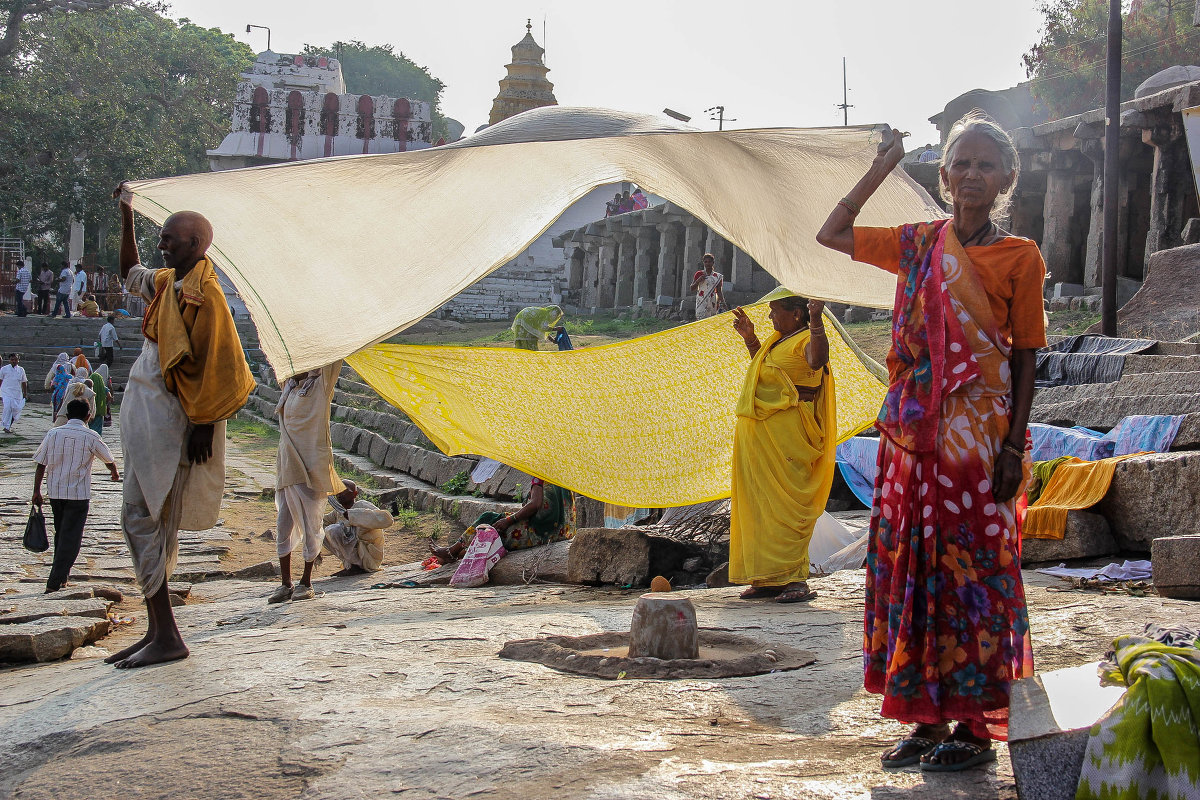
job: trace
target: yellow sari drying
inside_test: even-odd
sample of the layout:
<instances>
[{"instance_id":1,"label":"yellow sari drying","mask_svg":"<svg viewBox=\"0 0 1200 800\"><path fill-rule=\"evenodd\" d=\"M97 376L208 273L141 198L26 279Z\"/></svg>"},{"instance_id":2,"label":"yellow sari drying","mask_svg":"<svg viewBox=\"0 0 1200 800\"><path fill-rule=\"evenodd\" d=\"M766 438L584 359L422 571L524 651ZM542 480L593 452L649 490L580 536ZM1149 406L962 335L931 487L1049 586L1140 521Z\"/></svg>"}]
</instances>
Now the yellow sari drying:
<instances>
[{"instance_id":1,"label":"yellow sari drying","mask_svg":"<svg viewBox=\"0 0 1200 800\"><path fill-rule=\"evenodd\" d=\"M837 433L835 396L832 376L828 369L812 370L805 357L805 349L812 335L806 329L784 339L776 331L762 346L751 363L736 409L731 499L732 507L729 573L731 582L764 586L781 586L808 578L809 571L809 543L817 520L824 510L833 482ZM801 400L797 387L816 390L815 400Z\"/></svg>"}]
</instances>

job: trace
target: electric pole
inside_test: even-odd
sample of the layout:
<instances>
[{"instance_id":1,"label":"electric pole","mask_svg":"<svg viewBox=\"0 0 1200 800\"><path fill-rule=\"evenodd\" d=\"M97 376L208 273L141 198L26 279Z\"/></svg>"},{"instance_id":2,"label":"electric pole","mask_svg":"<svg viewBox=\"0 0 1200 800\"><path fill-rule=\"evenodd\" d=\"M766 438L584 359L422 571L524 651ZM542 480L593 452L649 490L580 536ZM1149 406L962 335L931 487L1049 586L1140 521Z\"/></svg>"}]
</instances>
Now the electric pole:
<instances>
[{"instance_id":1,"label":"electric pole","mask_svg":"<svg viewBox=\"0 0 1200 800\"><path fill-rule=\"evenodd\" d=\"M716 116L709 118L715 121L718 121L719 125L718 130L723 131L723 124L726 119L724 116L725 108L723 105L718 105L705 110L705 113L716 112ZM727 120L732 122L737 121L736 118L730 118Z\"/></svg>"},{"instance_id":2,"label":"electric pole","mask_svg":"<svg viewBox=\"0 0 1200 800\"><path fill-rule=\"evenodd\" d=\"M1121 73L1122 57L1122 15L1121 0L1110 0L1109 8L1107 51L1105 122L1103 181L1103 222L1101 324L1103 335L1113 337L1117 336L1117 247L1119 171Z\"/></svg>"},{"instance_id":3,"label":"electric pole","mask_svg":"<svg viewBox=\"0 0 1200 800\"><path fill-rule=\"evenodd\" d=\"M844 120L844 126L848 126L848 109L855 106L848 104L848 94L846 72L846 58L843 56L843 103L837 106L839 108L843 110Z\"/></svg>"}]
</instances>

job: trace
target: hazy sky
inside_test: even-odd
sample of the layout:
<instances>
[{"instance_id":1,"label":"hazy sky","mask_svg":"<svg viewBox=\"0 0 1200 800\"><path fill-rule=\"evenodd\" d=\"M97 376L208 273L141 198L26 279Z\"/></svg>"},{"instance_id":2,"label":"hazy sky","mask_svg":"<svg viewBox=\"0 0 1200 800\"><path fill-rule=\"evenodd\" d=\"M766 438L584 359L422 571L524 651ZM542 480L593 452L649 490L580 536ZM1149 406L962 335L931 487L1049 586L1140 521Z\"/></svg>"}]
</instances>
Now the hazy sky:
<instances>
[{"instance_id":1,"label":"hazy sky","mask_svg":"<svg viewBox=\"0 0 1200 800\"><path fill-rule=\"evenodd\" d=\"M842 56L847 62L851 124L888 122L913 134L909 149L937 136L927 119L954 97L972 88L1002 89L1025 79L1019 57L1036 41L1040 19L1033 0L740 0L635 0L626 3L573 0L429 0L403 3L360 0L172 0L172 15L232 33L258 51L266 49L266 32L244 33L247 23L271 26L275 52L296 52L304 45L358 39L370 44L391 43L444 82L443 111L472 130L485 122L513 45L524 35L526 17L533 17L535 38L547 48L546 61L559 103L656 113L668 106L693 117L693 126L715 129L702 110L723 103L731 127L810 127L842 124Z\"/></svg>"}]
</instances>

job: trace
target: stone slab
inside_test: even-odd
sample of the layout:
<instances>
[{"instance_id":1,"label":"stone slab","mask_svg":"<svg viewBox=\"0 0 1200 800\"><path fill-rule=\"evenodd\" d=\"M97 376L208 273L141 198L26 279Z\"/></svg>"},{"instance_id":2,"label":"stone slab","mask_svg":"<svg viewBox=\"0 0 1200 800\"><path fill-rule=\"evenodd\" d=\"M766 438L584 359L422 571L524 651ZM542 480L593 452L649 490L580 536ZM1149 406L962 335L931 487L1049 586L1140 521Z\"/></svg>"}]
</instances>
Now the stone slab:
<instances>
[{"instance_id":1,"label":"stone slab","mask_svg":"<svg viewBox=\"0 0 1200 800\"><path fill-rule=\"evenodd\" d=\"M1151 545L1151 556L1153 580L1156 589L1160 595L1174 598L1196 600L1200 599L1200 535L1162 537L1154 540Z\"/></svg>"},{"instance_id":2,"label":"stone slab","mask_svg":"<svg viewBox=\"0 0 1200 800\"><path fill-rule=\"evenodd\" d=\"M103 599L81 599L65 600L52 595L43 599L24 600L13 603L0 602L0 624L11 625L31 622L48 617L76 617L107 618L109 603Z\"/></svg>"},{"instance_id":3,"label":"stone slab","mask_svg":"<svg viewBox=\"0 0 1200 800\"><path fill-rule=\"evenodd\" d=\"M620 586L647 586L650 576L651 545L647 535L639 531L626 529L585 528L577 531L569 551L568 566L568 582L591 585L612 584Z\"/></svg>"},{"instance_id":4,"label":"stone slab","mask_svg":"<svg viewBox=\"0 0 1200 800\"><path fill-rule=\"evenodd\" d=\"M1200 504L1200 452L1174 452L1135 457L1123 460L1116 465L1112 484L1104 499L1090 510L1101 514L1108 520L1117 543L1122 549L1149 552L1152 540L1165 536L1200 534L1200 516L1195 513Z\"/></svg>"},{"instance_id":5,"label":"stone slab","mask_svg":"<svg viewBox=\"0 0 1200 800\"><path fill-rule=\"evenodd\" d=\"M1026 538L1022 540L1021 560L1023 564L1104 556L1119 552L1119 548L1106 519L1101 515L1085 511L1068 511L1067 523L1062 540Z\"/></svg>"},{"instance_id":6,"label":"stone slab","mask_svg":"<svg viewBox=\"0 0 1200 800\"><path fill-rule=\"evenodd\" d=\"M109 628L108 618L69 617L50 617L20 624L0 626L0 662L18 663L35 661L40 662L56 660L65 657L78 647L107 635Z\"/></svg>"}]
</instances>

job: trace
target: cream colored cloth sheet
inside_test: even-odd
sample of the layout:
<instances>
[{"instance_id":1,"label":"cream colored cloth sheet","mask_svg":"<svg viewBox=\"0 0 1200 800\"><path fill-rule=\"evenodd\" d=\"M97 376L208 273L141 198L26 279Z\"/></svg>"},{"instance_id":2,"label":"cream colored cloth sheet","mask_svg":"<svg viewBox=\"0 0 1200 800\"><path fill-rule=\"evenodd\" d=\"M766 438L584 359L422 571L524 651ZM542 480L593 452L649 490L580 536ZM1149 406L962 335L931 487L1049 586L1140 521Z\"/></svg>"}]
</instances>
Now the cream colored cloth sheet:
<instances>
[{"instance_id":1,"label":"cream colored cloth sheet","mask_svg":"<svg viewBox=\"0 0 1200 800\"><path fill-rule=\"evenodd\" d=\"M873 127L702 132L670 126L657 117L594 109L548 107L520 114L454 145L403 153L335 158L132 182L133 208L159 224L172 212L185 209L201 212L214 224L215 240L208 254L234 284L256 323L263 351L280 379L334 361L408 327L493 270L517 256L567 208L595 187L626 179L684 208L753 257L783 285L805 296L875 307L891 307L896 283L892 275L817 245L814 235L836 202L864 174L875 155L879 136ZM859 224L887 226L945 216L924 191L899 168L888 178L863 211Z\"/></svg>"},{"instance_id":2,"label":"cream colored cloth sheet","mask_svg":"<svg viewBox=\"0 0 1200 800\"><path fill-rule=\"evenodd\" d=\"M349 363L380 395L404 411L444 453L485 455L558 485L608 503L641 508L681 506L730 496L735 408L750 360L743 340L733 331L731 312L705 320L626 342L565 352L530 352L516 349L378 345L350 357ZM837 438L840 442L873 423L886 390L876 372L849 347L828 313L826 317L837 406ZM771 330L766 303L745 307L763 340Z\"/></svg>"},{"instance_id":3,"label":"cream colored cloth sheet","mask_svg":"<svg viewBox=\"0 0 1200 800\"><path fill-rule=\"evenodd\" d=\"M297 384L290 380L285 383L276 412L279 420L280 440L277 455L276 490L300 483L315 491L327 495L341 491L344 487L334 468L330 430L330 408L343 360L339 359L320 369L319 374L306 389L304 375Z\"/></svg>"}]
</instances>

